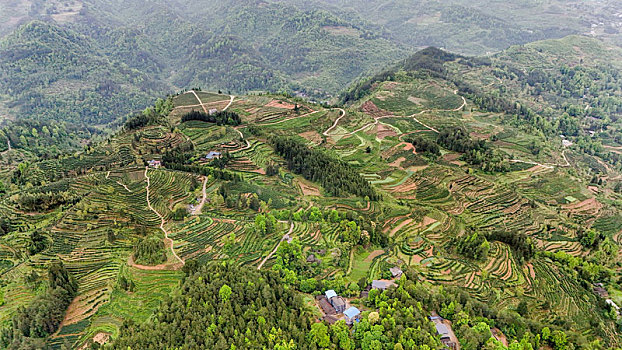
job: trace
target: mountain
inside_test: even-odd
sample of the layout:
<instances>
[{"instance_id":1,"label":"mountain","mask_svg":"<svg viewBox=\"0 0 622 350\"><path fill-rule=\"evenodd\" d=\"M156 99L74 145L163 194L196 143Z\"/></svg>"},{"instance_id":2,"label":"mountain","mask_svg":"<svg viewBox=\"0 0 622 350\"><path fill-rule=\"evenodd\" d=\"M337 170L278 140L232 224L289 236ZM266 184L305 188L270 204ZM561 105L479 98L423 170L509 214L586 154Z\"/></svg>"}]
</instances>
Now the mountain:
<instances>
[{"instance_id":1,"label":"mountain","mask_svg":"<svg viewBox=\"0 0 622 350\"><path fill-rule=\"evenodd\" d=\"M521 2L510 4L500 2L455 0L450 2L418 1L276 1L224 1L201 3L182 1L84 1L80 0L58 1L27 0L1 3L0 35L4 35L0 110L4 119L35 118L39 115L73 123L106 124L115 116L128 114L146 107L153 92L182 90L194 87L243 93L250 91L296 92L320 101L328 101L360 77L374 74L383 67L427 46L440 47L463 54L483 54L536 40L588 33L619 43L619 5L612 0L589 3L578 1ZM36 78L26 82L26 72ZM71 101L83 101L78 105Z\"/></svg>"},{"instance_id":2,"label":"mountain","mask_svg":"<svg viewBox=\"0 0 622 350\"><path fill-rule=\"evenodd\" d=\"M114 348L259 348L442 348L447 339L438 335L438 329L464 349L580 349L620 347L620 321L614 304L622 304L619 280L622 184L619 62L622 51L606 41L584 36L569 37L515 46L491 56L469 57L429 47L380 70L376 75L353 84L340 97L340 108L316 104L290 94L231 95L194 90L158 99L153 106L124 119L122 126L77 150L46 159L23 148L5 149L0 160L0 249L2 348L78 348L96 341ZM323 293L331 289L362 313L351 328L333 315ZM35 127L28 138L45 141L55 131ZM144 65L156 68L159 56L145 56ZM238 42L245 51L257 50Z\"/></svg>"}]
</instances>

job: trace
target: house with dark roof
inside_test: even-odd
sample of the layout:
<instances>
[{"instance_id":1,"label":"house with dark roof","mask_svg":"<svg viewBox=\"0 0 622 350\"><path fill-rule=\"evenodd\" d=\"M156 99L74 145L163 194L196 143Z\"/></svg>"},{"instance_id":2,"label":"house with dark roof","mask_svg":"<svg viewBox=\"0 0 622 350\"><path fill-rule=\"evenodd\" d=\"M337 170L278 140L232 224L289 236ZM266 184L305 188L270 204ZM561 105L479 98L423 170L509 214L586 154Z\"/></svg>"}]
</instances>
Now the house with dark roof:
<instances>
[{"instance_id":1,"label":"house with dark roof","mask_svg":"<svg viewBox=\"0 0 622 350\"><path fill-rule=\"evenodd\" d=\"M454 336L450 326L444 323L443 322L443 318L437 315L434 315L429 317L432 322L433 320L435 327L436 331L439 336L441 341L447 348L452 349L456 349L456 343L451 338L456 336Z\"/></svg>"},{"instance_id":2,"label":"house with dark roof","mask_svg":"<svg viewBox=\"0 0 622 350\"><path fill-rule=\"evenodd\" d=\"M372 283L372 289L385 290L392 286L395 286L395 283L391 281L383 280L373 280Z\"/></svg>"},{"instance_id":3,"label":"house with dark roof","mask_svg":"<svg viewBox=\"0 0 622 350\"><path fill-rule=\"evenodd\" d=\"M326 322L331 325L335 324L335 323L340 319L333 315L327 315L322 318L325 322Z\"/></svg>"},{"instance_id":4,"label":"house with dark roof","mask_svg":"<svg viewBox=\"0 0 622 350\"><path fill-rule=\"evenodd\" d=\"M337 293L333 290L328 290L325 292L325 296L329 301L332 306L333 306L337 313L341 313L345 310L346 304L345 300L337 295Z\"/></svg>"},{"instance_id":5,"label":"house with dark roof","mask_svg":"<svg viewBox=\"0 0 622 350\"><path fill-rule=\"evenodd\" d=\"M334 315L336 314L336 310L325 296L320 295L316 298L320 307L325 315Z\"/></svg>"},{"instance_id":6,"label":"house with dark roof","mask_svg":"<svg viewBox=\"0 0 622 350\"><path fill-rule=\"evenodd\" d=\"M607 291L602 283L595 283L593 288L593 292L602 298L608 298L608 296L609 296Z\"/></svg>"},{"instance_id":7,"label":"house with dark roof","mask_svg":"<svg viewBox=\"0 0 622 350\"><path fill-rule=\"evenodd\" d=\"M343 313L346 307L346 303L344 299L338 296L331 298L330 301L332 305L338 313Z\"/></svg>"}]
</instances>

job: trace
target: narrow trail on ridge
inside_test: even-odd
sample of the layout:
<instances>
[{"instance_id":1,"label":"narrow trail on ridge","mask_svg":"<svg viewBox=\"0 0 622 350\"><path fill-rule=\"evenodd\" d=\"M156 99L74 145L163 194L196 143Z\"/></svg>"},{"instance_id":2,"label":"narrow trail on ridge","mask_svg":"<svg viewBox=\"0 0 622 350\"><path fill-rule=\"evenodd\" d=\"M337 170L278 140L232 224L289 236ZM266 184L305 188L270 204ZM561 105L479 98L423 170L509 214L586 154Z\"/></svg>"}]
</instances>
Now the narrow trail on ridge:
<instances>
[{"instance_id":1,"label":"narrow trail on ridge","mask_svg":"<svg viewBox=\"0 0 622 350\"><path fill-rule=\"evenodd\" d=\"M172 254L179 263L183 266L185 263L177 254L174 249L173 240L168 237L168 232L164 227L166 222L165 218L151 205L150 198L150 179L148 173L149 168L146 166L144 175L147 181L146 194L146 199L149 209L155 213L161 220L161 223L159 227L163 232L165 236L165 240L167 244L170 244Z\"/></svg>"},{"instance_id":2,"label":"narrow trail on ridge","mask_svg":"<svg viewBox=\"0 0 622 350\"><path fill-rule=\"evenodd\" d=\"M258 264L257 270L260 270L263 265L274 255L280 246L281 243L286 240L293 231L294 227L294 223L292 222L291 221L289 231L283 236L277 245L269 255L265 257L259 265ZM279 222L283 222L285 221L281 221Z\"/></svg>"}]
</instances>

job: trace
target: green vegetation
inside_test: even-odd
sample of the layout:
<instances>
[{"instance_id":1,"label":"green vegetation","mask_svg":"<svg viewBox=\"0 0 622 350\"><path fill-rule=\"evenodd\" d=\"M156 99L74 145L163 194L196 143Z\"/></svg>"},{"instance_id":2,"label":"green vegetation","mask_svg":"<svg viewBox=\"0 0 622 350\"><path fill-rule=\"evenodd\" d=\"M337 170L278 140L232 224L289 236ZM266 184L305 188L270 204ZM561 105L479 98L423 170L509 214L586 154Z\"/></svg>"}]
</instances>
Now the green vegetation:
<instances>
[{"instance_id":1,"label":"green vegetation","mask_svg":"<svg viewBox=\"0 0 622 350\"><path fill-rule=\"evenodd\" d=\"M165 261L166 261L166 254L164 244L161 240L155 237L148 237L141 240L137 243L135 248L134 257L137 263L141 264L150 265L156 265Z\"/></svg>"},{"instance_id":2,"label":"green vegetation","mask_svg":"<svg viewBox=\"0 0 622 350\"><path fill-rule=\"evenodd\" d=\"M196 91L170 96L118 123L113 131L77 149L70 145L49 157L42 151L54 136L32 149L5 147L0 160L0 321L3 327L3 348L80 348L102 339L117 348L252 348L435 349L443 347L429 316L438 314L449 324L463 349L591 349L619 347L620 322L614 310L593 289L599 282L616 303L621 302L620 259L620 174L617 105L620 84L615 74L606 82L588 83L587 75L598 72L605 59L615 63L621 52L593 39L574 38L528 45L482 59L464 57L429 48L349 90L340 109L312 103L287 94L233 95ZM332 289L362 311L359 323L316 322L324 316L312 298ZM603 99L603 118L576 107L588 100L596 106ZM396 284L385 291L367 290L374 279ZM297 31L319 16L331 20L319 13L292 22ZM29 139L55 133L33 124ZM572 69L574 73L550 66L553 57ZM544 73L530 76L526 66L543 67ZM200 112L203 107L222 111L213 118ZM331 32L351 35L330 21ZM44 277L48 274L64 282L53 285ZM400 279L393 276L395 266L404 272ZM576 92L589 86L591 91L579 97ZM554 129L565 129L564 142Z\"/></svg>"}]
</instances>

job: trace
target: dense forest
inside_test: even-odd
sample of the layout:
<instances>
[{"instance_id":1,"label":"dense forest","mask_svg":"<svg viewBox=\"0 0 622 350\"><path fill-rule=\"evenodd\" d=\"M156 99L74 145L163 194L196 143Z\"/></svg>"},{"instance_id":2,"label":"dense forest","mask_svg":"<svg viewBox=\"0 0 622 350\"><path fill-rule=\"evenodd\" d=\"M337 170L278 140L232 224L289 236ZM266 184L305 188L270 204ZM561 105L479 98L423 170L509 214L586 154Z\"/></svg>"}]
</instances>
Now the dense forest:
<instances>
[{"instance_id":1,"label":"dense forest","mask_svg":"<svg viewBox=\"0 0 622 350\"><path fill-rule=\"evenodd\" d=\"M122 327L120 336L113 345L113 349L155 349L183 347L190 349L263 349L267 346L276 349L291 349L293 344L300 349L310 349L305 345L307 335L311 329L311 319L304 307L302 300L293 290L284 287L279 277L272 272L260 272L227 264L212 264L197 271L190 271L180 289L179 295L164 300L155 319L143 325L127 324Z\"/></svg>"},{"instance_id":2,"label":"dense forest","mask_svg":"<svg viewBox=\"0 0 622 350\"><path fill-rule=\"evenodd\" d=\"M349 165L321 150L309 148L299 141L292 138L280 137L274 137L271 141L277 153L287 160L289 169L298 174L302 175L308 180L320 182L327 192L334 196L341 196L348 193L368 198L372 200L378 200L380 197L368 182L362 177Z\"/></svg>"},{"instance_id":3,"label":"dense forest","mask_svg":"<svg viewBox=\"0 0 622 350\"><path fill-rule=\"evenodd\" d=\"M209 114L202 112L196 111L192 111L182 116L182 122L193 120L204 121L204 122L215 123L218 125L231 125L236 126L241 124L241 119L239 115L235 112L223 111L219 111Z\"/></svg>"}]
</instances>

